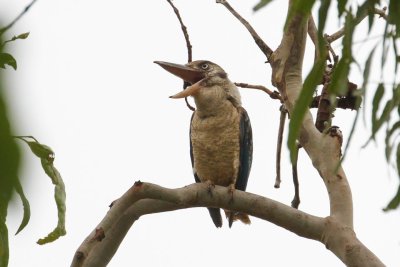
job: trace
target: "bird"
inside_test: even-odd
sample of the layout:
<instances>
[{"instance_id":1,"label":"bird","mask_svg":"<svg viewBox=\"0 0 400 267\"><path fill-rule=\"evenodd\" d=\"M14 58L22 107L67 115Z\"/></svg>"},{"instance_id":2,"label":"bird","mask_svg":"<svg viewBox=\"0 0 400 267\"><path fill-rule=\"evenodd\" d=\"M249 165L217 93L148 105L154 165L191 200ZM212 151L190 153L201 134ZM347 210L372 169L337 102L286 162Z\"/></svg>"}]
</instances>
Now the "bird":
<instances>
[{"instance_id":1,"label":"bird","mask_svg":"<svg viewBox=\"0 0 400 267\"><path fill-rule=\"evenodd\" d=\"M233 200L233 190L246 190L252 162L253 141L251 124L247 111L242 107L240 94L238 88L228 79L228 75L219 65L207 60L197 60L184 65L161 61L154 62L191 85L185 89L169 98L177 99L192 96L197 107L191 117L189 134L190 138L190 155L195 181L209 184L210 194L213 185L227 186ZM250 224L250 219L247 214L225 210L225 214L231 227L234 221L239 220L246 224ZM219 229L223 225L220 209L212 207L208 209L214 225Z\"/></svg>"}]
</instances>

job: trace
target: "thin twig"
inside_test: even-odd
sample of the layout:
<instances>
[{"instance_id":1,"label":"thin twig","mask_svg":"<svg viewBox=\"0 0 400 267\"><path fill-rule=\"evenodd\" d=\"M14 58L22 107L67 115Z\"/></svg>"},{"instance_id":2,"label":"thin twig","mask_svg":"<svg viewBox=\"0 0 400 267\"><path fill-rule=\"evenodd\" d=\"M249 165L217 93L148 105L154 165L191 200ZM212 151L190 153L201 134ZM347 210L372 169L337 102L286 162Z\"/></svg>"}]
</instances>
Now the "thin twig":
<instances>
[{"instance_id":1,"label":"thin twig","mask_svg":"<svg viewBox=\"0 0 400 267\"><path fill-rule=\"evenodd\" d=\"M315 62L319 59L320 55L318 40L318 30L316 26L315 22L312 15L311 14L308 20L308 34L312 41L314 45L315 49L314 62Z\"/></svg>"},{"instance_id":2,"label":"thin twig","mask_svg":"<svg viewBox=\"0 0 400 267\"><path fill-rule=\"evenodd\" d=\"M232 6L225 0L216 0L216 3L219 3L223 5L241 22L246 28L249 32L260 49L266 56L269 61L271 54L272 56L273 51L261 38L247 20L246 20L232 8Z\"/></svg>"},{"instance_id":3,"label":"thin twig","mask_svg":"<svg viewBox=\"0 0 400 267\"><path fill-rule=\"evenodd\" d=\"M188 101L188 97L185 97L185 102L187 106L191 111L195 111L195 108L193 106L192 107Z\"/></svg>"},{"instance_id":4,"label":"thin twig","mask_svg":"<svg viewBox=\"0 0 400 267\"><path fill-rule=\"evenodd\" d=\"M172 2L172 0L167 0L167 1L171 6L172 7L181 26L182 32L183 32L186 44L188 56L188 63L192 62L192 46L190 41L189 36L187 29L187 28L184 24L179 11ZM185 96L185 102L187 106L190 110L195 111L195 108L189 104L187 96L186 98ZM190 83L184 82L183 87L184 90L189 84Z\"/></svg>"},{"instance_id":5,"label":"thin twig","mask_svg":"<svg viewBox=\"0 0 400 267\"><path fill-rule=\"evenodd\" d=\"M23 15L28 12L28 11L33 5L37 0L33 0L30 4L26 6L22 12L10 23L6 26L0 29L0 35L1 35L13 26L16 22L20 20Z\"/></svg>"},{"instance_id":6,"label":"thin twig","mask_svg":"<svg viewBox=\"0 0 400 267\"><path fill-rule=\"evenodd\" d=\"M336 32L330 35L327 35L327 36L326 40L330 43L331 43L344 36L345 30L343 26L341 29L340 29ZM388 19L386 12L387 8L385 6L383 9L379 9L375 8L374 11L375 14L380 15L378 16L386 20ZM356 18L356 25L358 24L368 16L368 12L366 11L362 13Z\"/></svg>"},{"instance_id":7,"label":"thin twig","mask_svg":"<svg viewBox=\"0 0 400 267\"><path fill-rule=\"evenodd\" d=\"M276 177L274 187L276 188L280 188L281 178L281 163L280 165L281 157L281 153L283 140L283 136L285 123L287 112L287 111L284 105L281 105L280 110L280 121L278 133L277 147L276 154Z\"/></svg>"},{"instance_id":8,"label":"thin twig","mask_svg":"<svg viewBox=\"0 0 400 267\"><path fill-rule=\"evenodd\" d=\"M269 95L271 99L276 99L280 100L281 103L283 103L283 101L282 97L278 91L273 91L269 89L264 86L260 85L253 85L245 83L233 83L237 86L242 88L257 89L263 91Z\"/></svg>"},{"instance_id":9,"label":"thin twig","mask_svg":"<svg viewBox=\"0 0 400 267\"><path fill-rule=\"evenodd\" d=\"M298 152L300 147L299 145L295 148L297 149L296 156L296 157L293 163L292 164L292 169L293 181L295 193L294 197L291 203L291 206L294 208L298 209L300 202L299 188L299 184L297 168Z\"/></svg>"},{"instance_id":10,"label":"thin twig","mask_svg":"<svg viewBox=\"0 0 400 267\"><path fill-rule=\"evenodd\" d=\"M181 17L179 11L174 5L172 2L172 0L168 0L166 1L170 4L174 11L178 19L181 26L182 32L183 32L186 43L188 55L188 62L191 62L192 60L192 46L190 42L189 36L187 31L187 27L185 26Z\"/></svg>"}]
</instances>

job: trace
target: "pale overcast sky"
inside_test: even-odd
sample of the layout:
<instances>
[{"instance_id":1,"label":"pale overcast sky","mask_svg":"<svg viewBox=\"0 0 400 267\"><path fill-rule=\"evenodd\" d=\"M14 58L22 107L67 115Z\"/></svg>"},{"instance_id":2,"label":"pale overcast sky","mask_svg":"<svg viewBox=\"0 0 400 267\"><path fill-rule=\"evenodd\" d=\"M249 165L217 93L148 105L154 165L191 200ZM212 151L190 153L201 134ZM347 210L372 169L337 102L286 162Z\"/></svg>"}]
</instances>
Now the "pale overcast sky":
<instances>
[{"instance_id":1,"label":"pale overcast sky","mask_svg":"<svg viewBox=\"0 0 400 267\"><path fill-rule=\"evenodd\" d=\"M67 189L67 235L49 245L39 246L34 243L56 226L56 209L53 198L53 185L41 169L40 162L24 147L21 176L32 211L31 221L24 231L14 236L21 219L22 209L19 203L11 206L8 221L10 236L10 266L69 266L76 249L107 212L109 204L120 196L138 179L173 188L180 187L194 182L190 165L188 132L191 113L182 100L172 100L167 97L181 90L182 82L152 63L156 60L186 63L186 46L177 19L166 1L39 0L25 16L8 32L7 36L29 31L30 37L7 46L18 61L18 71L7 69L7 92L16 135L33 135L56 152L55 165L62 174ZM302 238L270 223L253 218L250 226L235 223L231 230L225 221L222 229L215 228L205 207L143 217L134 224L109 266L229 266L342 266L341 262L320 243ZM399 210L383 214L382 209L395 193L399 180L385 162L382 143L361 149L369 131L361 121L344 165L353 193L355 230L359 239L375 253L387 266L398 266L400 245ZM259 84L272 88L270 80L271 69L245 29L225 8L214 1L175 0L190 33L194 59L207 59L222 65L232 81ZM282 171L283 181L279 190L273 188L275 176L275 152L279 115L279 103L270 99L261 91L241 89L243 105L248 111L254 131L254 160L247 191L277 200L289 205L293 195L291 172L287 149L283 151ZM275 1L260 12L253 13L251 9L258 1L231 0L231 4L249 21L273 49L279 44L286 12L286 1ZM330 213L327 193L322 181L305 153L301 151L299 162L301 210L319 216L326 216ZM29 2L0 0L1 23L10 22ZM355 112L337 110L334 124L340 126L346 141ZM353 47L358 60L363 64L372 42ZM310 41L305 60L305 76L313 61L313 49ZM334 32L341 24L334 17L329 19L326 33ZM360 85L362 80L359 70L353 65L350 80ZM355 41L364 39L365 29L355 36ZM373 81L379 81L379 72L375 69ZM375 33L385 25L381 20ZM368 112L372 105L364 104Z\"/></svg>"}]
</instances>

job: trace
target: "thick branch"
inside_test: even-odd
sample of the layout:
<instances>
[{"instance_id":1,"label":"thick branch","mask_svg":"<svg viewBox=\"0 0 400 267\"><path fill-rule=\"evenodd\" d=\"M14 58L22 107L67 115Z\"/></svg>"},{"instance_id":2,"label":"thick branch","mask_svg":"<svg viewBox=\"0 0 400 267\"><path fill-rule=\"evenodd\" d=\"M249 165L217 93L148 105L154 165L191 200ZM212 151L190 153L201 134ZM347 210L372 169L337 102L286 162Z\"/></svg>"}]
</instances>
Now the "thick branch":
<instances>
[{"instance_id":1,"label":"thick branch","mask_svg":"<svg viewBox=\"0 0 400 267\"><path fill-rule=\"evenodd\" d=\"M123 238L134 221L144 214L174 210L192 207L218 207L231 210L243 212L256 217L266 220L304 237L316 240L321 240L323 231L324 219L299 211L288 206L267 198L238 190L234 191L234 201L231 201L231 195L227 193L226 188L216 185L212 192L212 197L209 193L206 185L200 183L191 185L177 189L168 189L152 184L138 182L124 194L121 198L114 202L112 207L105 217L95 229L85 240L78 249L75 255L71 266L105 266L114 254Z\"/></svg>"},{"instance_id":2,"label":"thick branch","mask_svg":"<svg viewBox=\"0 0 400 267\"><path fill-rule=\"evenodd\" d=\"M328 230L325 234L322 240L330 250L334 253L348 266L383 266L379 259L356 239L354 236L347 239L343 236L354 235L353 228L353 208L351 192L345 173L339 164L341 151L341 143L339 137L320 133L315 127L311 113L307 110L300 129L299 142L303 147L311 159L314 166L318 171L324 182L329 196L331 220L337 223L335 231ZM302 67L308 27L307 23L309 18L303 14L294 14L285 31L279 47L273 54L271 58L271 64L273 73L272 80L273 84L278 88L283 97L285 106L291 115L293 113L294 107L303 87L302 80ZM355 254L351 255L350 251L357 253L363 251L355 257ZM288 8L290 8L293 0L291 0Z\"/></svg>"}]
</instances>

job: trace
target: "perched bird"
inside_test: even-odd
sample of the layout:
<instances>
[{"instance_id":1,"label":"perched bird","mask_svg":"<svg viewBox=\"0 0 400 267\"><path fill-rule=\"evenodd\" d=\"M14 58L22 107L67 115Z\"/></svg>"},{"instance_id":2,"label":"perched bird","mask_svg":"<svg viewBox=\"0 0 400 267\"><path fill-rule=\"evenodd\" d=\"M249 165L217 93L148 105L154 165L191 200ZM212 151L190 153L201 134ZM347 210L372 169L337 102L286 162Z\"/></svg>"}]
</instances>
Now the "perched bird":
<instances>
[{"instance_id":1,"label":"perched bird","mask_svg":"<svg viewBox=\"0 0 400 267\"><path fill-rule=\"evenodd\" d=\"M190 127L190 154L195 181L209 183L210 189L214 185L227 186L232 196L235 189L245 191L252 162L252 131L250 122L247 112L241 105L241 98L237 87L228 79L227 74L220 66L209 61L199 60L183 65L158 61L154 61L166 70L191 84L184 90L170 97L173 98L181 98L193 96L197 108L192 115ZM235 220L239 220L248 225L250 220L247 214L237 212L225 211L230 227ZM207 208L216 227L222 227L222 219L219 208Z\"/></svg>"}]
</instances>

